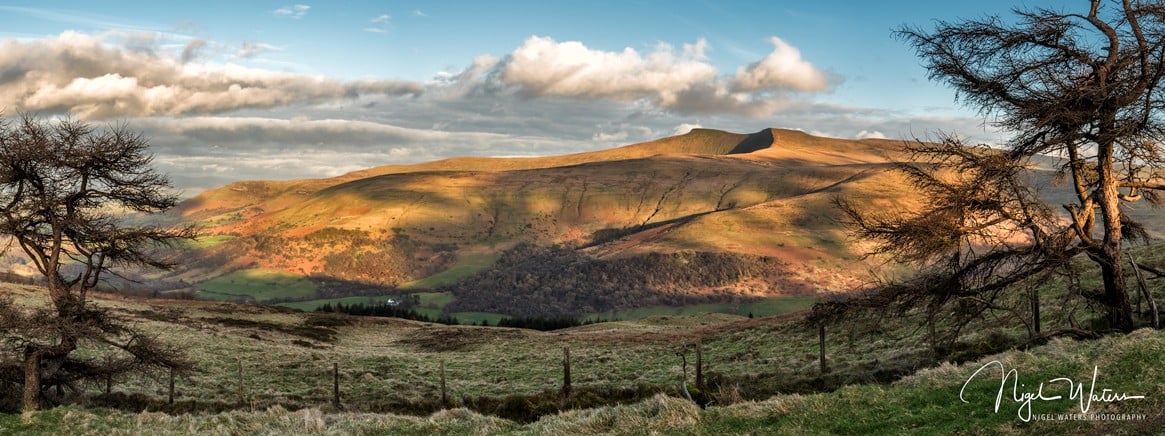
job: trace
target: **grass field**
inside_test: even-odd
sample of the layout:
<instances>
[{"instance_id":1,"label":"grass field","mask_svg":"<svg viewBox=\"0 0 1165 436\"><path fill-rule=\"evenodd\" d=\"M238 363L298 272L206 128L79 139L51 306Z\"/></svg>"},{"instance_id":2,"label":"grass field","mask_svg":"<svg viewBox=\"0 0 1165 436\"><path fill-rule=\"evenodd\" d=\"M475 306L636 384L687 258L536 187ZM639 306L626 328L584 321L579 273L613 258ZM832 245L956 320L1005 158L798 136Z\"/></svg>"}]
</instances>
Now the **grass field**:
<instances>
[{"instance_id":1,"label":"grass field","mask_svg":"<svg viewBox=\"0 0 1165 436\"><path fill-rule=\"evenodd\" d=\"M480 324L484 321L488 322L489 325L497 325L500 320L508 317L505 315L486 312L455 312L450 314L450 316L457 319L459 324L473 325Z\"/></svg>"},{"instance_id":2,"label":"grass field","mask_svg":"<svg viewBox=\"0 0 1165 436\"><path fill-rule=\"evenodd\" d=\"M745 319L737 316L659 317L586 326L553 334L508 329L434 326L402 321L358 320L353 324L333 326L335 341L307 340L325 347L294 345L307 338L286 327L317 325L308 314L282 313L259 307L200 302L165 302L110 300L99 303L127 317L144 310L169 310L167 318L140 318L141 325L166 340L185 343L203 372L178 381L178 407L193 407L198 402L219 402L234 410L215 413L163 413L165 390L160 379L131 379L115 384L114 393L127 400L155 399L131 411L74 405L23 415L0 415L0 434L670 434L693 435L728 434L1153 434L1165 423L1165 332L1146 329L1089 341L1062 339L1024 351L1008 351L960 364L943 363L886 385L859 381L829 393L780 393L752 399L747 394L769 377L812 378L815 371L815 333L797 325L796 318ZM531 422L514 421L463 408L473 396L555 391L561 381L561 347L570 346L576 390L642 384L657 386L657 393L630 403L549 413ZM703 409L679 396L673 387L681 372L678 352L684 342L702 340L706 372L746 376L735 386L747 395L744 401L717 403ZM858 337L832 336L827 343L834 374L903 359L918 344L894 334ZM1045 396L1060 395L1060 399L1031 401L1029 422L1025 402L1011 399L1010 382L998 410L994 409L1002 375L991 362L1016 372L1018 391L1034 393L1042 382ZM400 401L426 401L438 396L438 362L445 362L453 408L414 416ZM1086 404L1068 397L1071 389L1062 378L1088 385L1096 368L1095 388L1145 398ZM331 363L339 363L344 412L330 406ZM245 405L237 406L237 367L243 367ZM6 286L3 290L26 302L37 298L34 293ZM1061 414L1078 414L1082 418L1056 419ZM910 326L886 325L894 333ZM985 366L990 370L975 378L975 371Z\"/></svg>"},{"instance_id":3,"label":"grass field","mask_svg":"<svg viewBox=\"0 0 1165 436\"><path fill-rule=\"evenodd\" d=\"M454 283L459 280L477 273L486 269L493 265L500 256L500 252L494 252L485 254L472 254L461 257L455 265L449 269L440 273L418 280L406 283L398 287L401 289L432 289L440 286Z\"/></svg>"},{"instance_id":4,"label":"grass field","mask_svg":"<svg viewBox=\"0 0 1165 436\"><path fill-rule=\"evenodd\" d=\"M310 280L295 274L280 271L257 269L235 271L202 283L199 287L199 297L203 299L216 300L243 300L261 302L276 298L299 298L315 296L317 288Z\"/></svg>"},{"instance_id":5,"label":"grass field","mask_svg":"<svg viewBox=\"0 0 1165 436\"><path fill-rule=\"evenodd\" d=\"M205 236L200 236L192 240L183 241L183 242L180 248L195 249L200 249L209 248L229 241L235 238L235 236L229 235L203 235Z\"/></svg>"},{"instance_id":6,"label":"grass field","mask_svg":"<svg viewBox=\"0 0 1165 436\"><path fill-rule=\"evenodd\" d=\"M924 371L887 386L850 386L831 393L804 395L778 395L767 399L701 409L687 400L661 395L633 404L562 412L525 425L463 409L442 411L425 417L337 412L323 407L291 411L278 406L253 412L239 411L214 415L172 415L145 412L137 413L70 407L38 412L22 420L19 415L0 416L0 431L38 434L123 433L180 434L192 432L284 434L325 432L331 434L673 434L685 435L748 434L808 435L812 434L1153 434L1165 424L1165 373L1158 369L1146 372L1134 371L1147 367L1144 358L1165 348L1165 334L1142 330L1133 335L1085 342L1063 340L1026 352L1012 351L962 365L946 365ZM1143 395L1145 399L1089 404L1087 413L1080 413L1081 403L1066 397L1050 401L1033 401L1028 421L1021 419L1021 403L1005 397L998 411L993 408L999 382L982 378L968 383L963 402L959 392L974 370L995 361L1017 371L1022 385L1029 386L1064 376L1084 383L1090 380L1093 367L1109 369L1097 383L1114 392ZM1085 418L1056 419L1060 414Z\"/></svg>"}]
</instances>

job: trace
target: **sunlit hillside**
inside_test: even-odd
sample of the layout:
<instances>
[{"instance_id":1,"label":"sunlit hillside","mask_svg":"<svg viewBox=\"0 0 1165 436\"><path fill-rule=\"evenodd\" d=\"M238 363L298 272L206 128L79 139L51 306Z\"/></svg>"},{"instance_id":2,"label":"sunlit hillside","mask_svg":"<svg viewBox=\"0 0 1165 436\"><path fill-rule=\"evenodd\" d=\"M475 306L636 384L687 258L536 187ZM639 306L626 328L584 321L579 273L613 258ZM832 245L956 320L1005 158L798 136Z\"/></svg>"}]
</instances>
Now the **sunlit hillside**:
<instances>
[{"instance_id":1,"label":"sunlit hillside","mask_svg":"<svg viewBox=\"0 0 1165 436\"><path fill-rule=\"evenodd\" d=\"M831 200L838 195L856 196L875 205L906 206L910 201L895 176L886 171L901 147L900 141L878 140L855 141L814 137L798 131L770 129L747 135L698 128L683 135L608 150L542 158L457 158L416 165L377 167L329 179L239 182L206 192L184 203L170 214L171 221L195 223L205 232L195 254L185 256L184 268L166 279L198 284L238 270L281 271L285 274L382 286L438 285L488 267L490 259L520 242L577 247L596 259L618 259L650 253L687 252L733 253L782 262L790 278L781 289L745 279L732 288L749 295L773 296L849 290L862 282L865 268L841 268L858 262L860 250L853 248L839 225Z\"/></svg>"}]
</instances>

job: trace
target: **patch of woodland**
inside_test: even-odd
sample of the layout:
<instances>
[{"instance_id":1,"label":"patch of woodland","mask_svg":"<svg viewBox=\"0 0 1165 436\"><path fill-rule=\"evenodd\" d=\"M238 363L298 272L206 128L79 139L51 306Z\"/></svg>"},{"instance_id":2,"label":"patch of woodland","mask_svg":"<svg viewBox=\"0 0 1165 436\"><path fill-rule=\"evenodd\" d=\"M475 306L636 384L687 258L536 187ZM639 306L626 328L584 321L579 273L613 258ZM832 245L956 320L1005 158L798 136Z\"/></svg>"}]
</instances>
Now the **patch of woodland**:
<instances>
[{"instance_id":1,"label":"patch of woodland","mask_svg":"<svg viewBox=\"0 0 1165 436\"><path fill-rule=\"evenodd\" d=\"M661 305L677 306L710 303L716 304L750 302L756 299L739 291L743 283L760 283L776 287L788 276L786 263L773 258L732 253L693 252L653 253L610 259L596 259L570 248L561 246L540 246L524 242L503 253L494 267L442 288L453 293L457 299L445 307L446 312L478 311L500 313L515 317L567 318L619 309ZM772 292L772 288L759 291Z\"/></svg>"}]
</instances>

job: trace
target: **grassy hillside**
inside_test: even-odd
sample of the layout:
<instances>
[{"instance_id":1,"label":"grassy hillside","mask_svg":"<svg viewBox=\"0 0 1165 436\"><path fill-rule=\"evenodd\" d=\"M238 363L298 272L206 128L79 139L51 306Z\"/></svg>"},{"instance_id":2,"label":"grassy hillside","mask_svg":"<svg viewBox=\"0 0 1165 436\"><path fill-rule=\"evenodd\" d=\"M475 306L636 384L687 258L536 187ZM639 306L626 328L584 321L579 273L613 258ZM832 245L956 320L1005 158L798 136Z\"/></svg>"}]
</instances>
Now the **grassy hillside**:
<instances>
[{"instance_id":1,"label":"grassy hillside","mask_svg":"<svg viewBox=\"0 0 1165 436\"><path fill-rule=\"evenodd\" d=\"M279 271L313 280L319 300L353 296L335 288L396 287L413 290L445 286L490 269L501 253L520 243L577 247L588 256L601 259L629 259L653 253L699 252L737 254L774 259L786 265L789 287L742 281L732 286L743 295L766 297L847 290L861 282L865 268L838 268L839 273L824 273L827 269L860 262L839 229L830 199L837 194L855 194L876 203L901 204L903 196L896 179L884 171L899 145L892 141L852 141L813 137L800 132L770 129L747 135L698 128L687 134L608 150L542 158L458 158L415 165L377 167L329 179L276 182L258 181L235 183L188 200L169 214L168 221L198 224L206 236L180 255L183 269L158 279L195 284L208 297L239 295L246 299L252 291L209 293L236 271ZM274 297L281 301L300 298L298 293Z\"/></svg>"},{"instance_id":2,"label":"grassy hillside","mask_svg":"<svg viewBox=\"0 0 1165 436\"><path fill-rule=\"evenodd\" d=\"M768 399L702 409L683 399L662 395L632 404L566 412L523 424L463 409L443 410L425 417L328 411L318 408L291 410L277 406L256 411L237 411L213 415L173 415L146 412L136 413L68 407L37 413L25 418L0 415L0 432L51 434L191 434L288 434L321 432L343 434L640 434L651 431L672 434L1039 434L1154 434L1164 425L1165 374L1160 371L1142 372L1147 355L1160 353L1165 346L1165 334L1144 330L1127 337L1090 342L1060 341L1026 352L1008 352L959 366L949 365L924 371L888 386L855 386L824 394L776 396ZM1033 384L1065 376L1089 383L1092 366L1110 368L1097 383L1109 390L1144 395L1146 399L1090 405L1089 413L1080 413L1079 402L1065 400L1032 403L1033 419L1025 423L1014 414L1018 405L1007 399L997 413L991 407L999 384L976 380L966 394L967 404L957 399L965 379L977 369L997 360L1020 373L1023 382Z\"/></svg>"},{"instance_id":3,"label":"grassy hillside","mask_svg":"<svg viewBox=\"0 0 1165 436\"><path fill-rule=\"evenodd\" d=\"M0 414L0 433L73 434L179 434L298 433L483 434L639 433L650 430L681 434L1049 433L1147 433L1165 424L1165 333L1147 330L1089 341L1060 339L1026 350L997 351L1023 342L1008 318L987 319L970 327L961 339L962 364L936 362L911 317L880 320L876 332L862 322L831 327L826 343L829 373L819 373L817 330L802 323L801 315L750 319L736 315L656 316L634 321L604 323L545 333L515 329L432 325L399 320L329 316L215 302L143 300L98 295L97 303L168 342L184 344L200 372L177 380L175 404L166 404L166 381L146 378L114 381L112 393L102 394L103 386L88 386L85 403L22 416ZM1091 403L1088 412L1105 416L1144 415L1136 420L1054 420L1057 414L1078 413L1079 401L1032 401L1031 410L1037 418L1025 423L1018 415L1022 403L1005 399L997 413L993 407L1001 373L986 372L969 383L962 402L958 393L977 370L995 361L1017 372L1020 389L1032 391L1043 381L1046 395L1068 392L1060 377L1091 384L1093 367L1098 371L1096 388L1146 397L1138 400ZM44 305L41 288L0 284L0 293L23 305ZM560 399L563 346L570 348L574 394L564 405ZM686 355L689 386L699 398L714 402L704 410L682 398L677 385L684 372L682 355ZM694 344L701 345L706 391L694 389ZM332 364L338 367L343 410L332 407ZM444 364L450 401L447 409L440 404L440 367Z\"/></svg>"},{"instance_id":4,"label":"grassy hillside","mask_svg":"<svg viewBox=\"0 0 1165 436\"><path fill-rule=\"evenodd\" d=\"M186 283L207 291L237 271L277 271L309 279L317 290L313 296L291 289L283 296L274 288L264 297L285 303L391 293L394 287L411 291L483 281L504 253L522 243L568 246L593 259L636 263L653 254L706 253L730 255L783 265L778 283L745 278L715 287L687 286L687 297L699 297L717 289L731 289L739 299L845 292L868 282L870 265L862 259L863 246L850 239L832 200L841 195L874 209L907 210L918 204L904 180L890 169L901 159L902 141L822 138L791 130L767 129L747 135L700 128L684 135L602 151L538 158L457 158L421 164L379 167L328 179L275 182L265 181L240 182L200 194L169 213L169 221L197 224L207 235L178 255L182 269L159 280ZM1046 161L1034 178L1053 205L1068 189L1053 183ZM1160 235L1165 228L1159 211L1139 208L1130 215L1146 223L1152 233ZM482 311L521 304L516 295L457 309L461 311ZM593 308L599 312L657 305L654 298L626 298L616 307ZM252 298L244 292L202 293L209 298ZM549 283L529 283L527 288L549 287L547 294L562 295L568 292ZM637 282L642 274L606 278L614 282ZM544 270L572 270L567 264L546 264ZM678 289L678 283L659 283L658 289ZM596 291L582 300L609 298ZM505 297L504 289L488 289L496 297Z\"/></svg>"}]
</instances>

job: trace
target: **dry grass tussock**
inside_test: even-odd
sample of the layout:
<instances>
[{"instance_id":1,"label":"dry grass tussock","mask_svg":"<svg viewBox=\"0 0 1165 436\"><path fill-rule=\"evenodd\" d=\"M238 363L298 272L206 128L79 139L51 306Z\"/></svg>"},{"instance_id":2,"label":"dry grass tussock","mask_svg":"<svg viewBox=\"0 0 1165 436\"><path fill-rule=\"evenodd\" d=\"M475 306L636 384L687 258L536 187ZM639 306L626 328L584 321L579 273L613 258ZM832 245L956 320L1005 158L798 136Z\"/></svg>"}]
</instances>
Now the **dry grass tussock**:
<instances>
[{"instance_id":1,"label":"dry grass tussock","mask_svg":"<svg viewBox=\"0 0 1165 436\"><path fill-rule=\"evenodd\" d=\"M416 417L384 414L350 413L328 414L316 408L291 411L275 406L263 411L252 412L238 411L211 415L199 414L168 415L163 413L147 412L132 414L117 412L108 413L69 408L51 428L41 434L160 435L286 435L299 434L338 435L361 434L459 434L482 435L502 433L515 429L516 424L503 419L481 415L465 409L444 410L427 417ZM41 415L40 420L52 419Z\"/></svg>"},{"instance_id":2,"label":"dry grass tussock","mask_svg":"<svg viewBox=\"0 0 1165 436\"><path fill-rule=\"evenodd\" d=\"M693 427L700 422L700 409L689 401L660 394L637 404L570 411L547 417L529 425L526 429L535 434L636 434L673 432Z\"/></svg>"}]
</instances>

